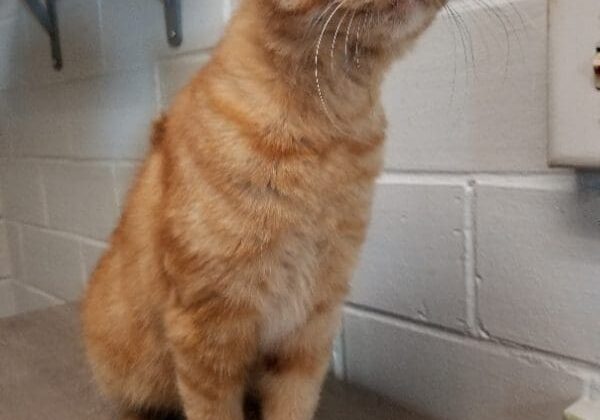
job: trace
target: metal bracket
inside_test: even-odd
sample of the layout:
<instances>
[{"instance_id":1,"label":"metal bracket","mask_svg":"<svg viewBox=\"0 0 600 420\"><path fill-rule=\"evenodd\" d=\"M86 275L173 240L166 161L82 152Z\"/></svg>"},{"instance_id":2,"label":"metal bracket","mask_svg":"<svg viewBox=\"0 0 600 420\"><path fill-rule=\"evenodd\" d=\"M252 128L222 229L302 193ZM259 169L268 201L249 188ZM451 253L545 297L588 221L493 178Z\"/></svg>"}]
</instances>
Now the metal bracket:
<instances>
[{"instance_id":1,"label":"metal bracket","mask_svg":"<svg viewBox=\"0 0 600 420\"><path fill-rule=\"evenodd\" d=\"M173 47L179 47L182 43L183 39L182 30L181 0L163 0L168 42Z\"/></svg>"},{"instance_id":2,"label":"metal bracket","mask_svg":"<svg viewBox=\"0 0 600 420\"><path fill-rule=\"evenodd\" d=\"M49 36L51 45L51 51L53 62L53 67L57 70L61 70L63 65L62 56L56 12L55 4L55 0L25 0L30 9L38 21L43 27Z\"/></svg>"},{"instance_id":3,"label":"metal bracket","mask_svg":"<svg viewBox=\"0 0 600 420\"><path fill-rule=\"evenodd\" d=\"M62 55L57 17L56 12L55 0L24 0L37 20L47 33L50 39L53 63L53 67L57 70L61 70L63 66L63 62ZM182 43L183 39L182 28L182 9L181 0L162 0L164 5L164 9L168 43L173 47L179 47Z\"/></svg>"}]
</instances>

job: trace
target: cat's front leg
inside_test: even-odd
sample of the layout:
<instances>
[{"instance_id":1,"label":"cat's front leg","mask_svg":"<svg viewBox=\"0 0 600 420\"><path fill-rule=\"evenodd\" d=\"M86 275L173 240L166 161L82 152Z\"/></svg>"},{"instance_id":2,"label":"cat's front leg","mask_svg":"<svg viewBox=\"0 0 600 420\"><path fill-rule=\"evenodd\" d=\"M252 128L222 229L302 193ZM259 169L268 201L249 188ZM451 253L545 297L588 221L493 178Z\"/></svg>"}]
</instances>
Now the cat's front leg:
<instances>
[{"instance_id":1,"label":"cat's front leg","mask_svg":"<svg viewBox=\"0 0 600 420\"><path fill-rule=\"evenodd\" d=\"M264 420L311 420L314 415L319 399L321 389L329 364L333 340L339 326L340 312L339 305L332 306L326 305L318 308L312 314L308 322L291 337L286 338L277 351L265 357L263 364L263 368L259 381L259 389L262 401Z\"/></svg>"},{"instance_id":2,"label":"cat's front leg","mask_svg":"<svg viewBox=\"0 0 600 420\"><path fill-rule=\"evenodd\" d=\"M254 314L246 308L236 306L216 295L195 304L182 305L172 298L165 319L165 327L175 364L178 387L187 420L243 420L243 400L248 371L256 356L256 326Z\"/></svg>"}]
</instances>

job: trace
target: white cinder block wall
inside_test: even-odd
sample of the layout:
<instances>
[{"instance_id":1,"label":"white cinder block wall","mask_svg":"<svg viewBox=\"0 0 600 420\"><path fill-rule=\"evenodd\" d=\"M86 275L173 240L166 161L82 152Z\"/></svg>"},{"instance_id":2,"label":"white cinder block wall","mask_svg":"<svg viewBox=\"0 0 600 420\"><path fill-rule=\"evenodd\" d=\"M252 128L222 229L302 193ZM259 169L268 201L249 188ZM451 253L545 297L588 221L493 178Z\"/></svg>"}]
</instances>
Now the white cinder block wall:
<instances>
[{"instance_id":1,"label":"white cinder block wall","mask_svg":"<svg viewBox=\"0 0 600 420\"><path fill-rule=\"evenodd\" d=\"M447 17L439 20L414 53L396 66L383 91L390 119L386 171L379 183L371 229L345 315L344 333L337 350L337 372L351 380L393 397L411 408L444 420L559 420L562 409L582 394L600 395L600 176L546 168L547 116L547 8L545 0L489 0L499 9L487 11L483 1L451 0L467 28L454 26ZM231 11L231 2L220 0L184 0L184 47L175 51L166 46L161 2L148 0L60 0L58 4L65 63L62 73L51 70L47 38L18 0L3 0L0 6L0 143L3 226L10 246L10 271L0 270L9 280L0 281L0 313L35 308L77 298L113 227L133 173L148 144L149 122L205 60Z\"/></svg>"},{"instance_id":2,"label":"white cinder block wall","mask_svg":"<svg viewBox=\"0 0 600 420\"><path fill-rule=\"evenodd\" d=\"M120 213L123 199L133 175L149 144L149 129L151 122L172 96L203 63L221 34L231 9L229 3L222 0L185 0L184 46L174 51L167 44L162 3L157 0L61 0L57 2L64 61L63 72L52 70L48 38L22 0L0 0L0 179L4 204L0 226L0 305L0 316L78 299ZM9 252L2 249L3 237L8 237ZM11 273L4 271L10 267L3 260L10 260Z\"/></svg>"}]
</instances>

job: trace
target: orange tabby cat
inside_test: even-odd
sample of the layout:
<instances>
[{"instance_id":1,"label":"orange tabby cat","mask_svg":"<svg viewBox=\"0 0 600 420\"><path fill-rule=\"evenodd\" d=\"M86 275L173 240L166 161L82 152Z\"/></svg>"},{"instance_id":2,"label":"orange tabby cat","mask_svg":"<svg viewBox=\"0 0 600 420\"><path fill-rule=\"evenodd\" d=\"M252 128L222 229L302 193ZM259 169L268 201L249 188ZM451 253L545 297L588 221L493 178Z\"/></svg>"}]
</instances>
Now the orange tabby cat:
<instances>
[{"instance_id":1,"label":"orange tabby cat","mask_svg":"<svg viewBox=\"0 0 600 420\"><path fill-rule=\"evenodd\" d=\"M244 0L209 63L178 96L168 113L155 124L152 147L130 193L122 218L91 280L83 306L84 334L89 359L99 385L123 408L123 418L144 419L144 412L183 411L188 420L242 420L244 395L251 389L259 395L265 420L310 420L314 412L340 318L340 312L369 218L374 181L381 168L385 118L379 100L379 87L385 70L431 22L444 0Z\"/></svg>"}]
</instances>

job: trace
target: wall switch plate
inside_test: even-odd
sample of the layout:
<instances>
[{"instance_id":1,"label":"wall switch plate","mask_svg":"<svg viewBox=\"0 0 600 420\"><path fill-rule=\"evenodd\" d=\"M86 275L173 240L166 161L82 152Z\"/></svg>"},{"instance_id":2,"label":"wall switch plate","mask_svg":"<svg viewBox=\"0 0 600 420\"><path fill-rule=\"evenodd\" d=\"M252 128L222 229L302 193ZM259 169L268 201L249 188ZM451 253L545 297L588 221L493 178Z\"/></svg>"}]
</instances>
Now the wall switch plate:
<instances>
[{"instance_id":1,"label":"wall switch plate","mask_svg":"<svg viewBox=\"0 0 600 420\"><path fill-rule=\"evenodd\" d=\"M585 168L600 168L600 90L596 87L597 79L596 68L600 43L600 0L550 0L550 49L549 53L550 85L550 129L549 162L550 166L565 166Z\"/></svg>"},{"instance_id":2,"label":"wall switch plate","mask_svg":"<svg viewBox=\"0 0 600 420\"><path fill-rule=\"evenodd\" d=\"M595 401L582 399L567 409L564 416L565 420L600 420L600 401Z\"/></svg>"}]
</instances>

